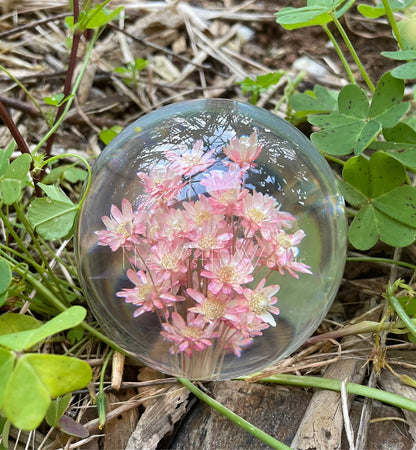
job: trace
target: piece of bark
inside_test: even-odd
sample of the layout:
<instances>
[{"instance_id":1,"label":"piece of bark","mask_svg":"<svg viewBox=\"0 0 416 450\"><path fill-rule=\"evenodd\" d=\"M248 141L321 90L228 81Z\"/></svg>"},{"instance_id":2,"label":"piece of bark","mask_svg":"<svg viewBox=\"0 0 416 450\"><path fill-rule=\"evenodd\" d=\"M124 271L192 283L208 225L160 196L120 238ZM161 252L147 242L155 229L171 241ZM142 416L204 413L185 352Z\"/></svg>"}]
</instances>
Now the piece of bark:
<instances>
[{"instance_id":1,"label":"piece of bark","mask_svg":"<svg viewBox=\"0 0 416 450\"><path fill-rule=\"evenodd\" d=\"M403 396L411 400L416 401L416 392L415 388L405 384L400 379L400 378L392 373L387 369L383 369L378 381L380 386L383 390ZM412 450L416 450L416 413L414 412L403 409L403 413L407 421L409 429L409 433L412 437L414 442L413 445ZM395 352L390 352L386 355L390 358L394 357L398 359L404 360L410 363L415 361L415 357L414 352L397 351ZM414 370L406 369L402 367L394 367L394 369L400 376L404 375L414 379L416 379L416 374Z\"/></svg>"},{"instance_id":2,"label":"piece of bark","mask_svg":"<svg viewBox=\"0 0 416 450\"><path fill-rule=\"evenodd\" d=\"M402 411L398 408L377 401L373 401L372 412L371 416L372 422L369 423L368 432L368 439L365 446L357 447L357 450L412 450L412 440L409 434L407 424L402 421L403 419ZM355 432L357 432L360 420L362 408L362 399L355 399L350 410L350 418ZM344 434L343 436L341 450L350 450Z\"/></svg>"},{"instance_id":3,"label":"piece of bark","mask_svg":"<svg viewBox=\"0 0 416 450\"><path fill-rule=\"evenodd\" d=\"M311 401L307 409L294 439L291 444L292 448L298 450L309 450L313 449L326 450L336 450L341 448L341 438L344 424L341 403L341 398L339 392L320 390L315 392ZM337 379L360 384L364 378L366 369L362 367L363 365L362 361L358 359L341 359L328 367L323 376L325 378ZM355 336L344 338L343 343L350 343L357 340L356 349L361 345L360 338ZM349 407L354 396L348 395L348 402ZM363 340L362 345L367 345Z\"/></svg>"},{"instance_id":4,"label":"piece of bark","mask_svg":"<svg viewBox=\"0 0 416 450\"><path fill-rule=\"evenodd\" d=\"M139 416L138 406L120 414L113 420L106 423L104 429L105 434L104 441L103 450L125 449L129 438L136 426ZM121 402L127 401L132 397L136 395L135 389L128 389L121 393L116 394L111 392L107 394L107 400L109 407L109 412L119 406Z\"/></svg>"},{"instance_id":5,"label":"piece of bark","mask_svg":"<svg viewBox=\"0 0 416 450\"><path fill-rule=\"evenodd\" d=\"M311 397L310 393L300 389L276 385L249 383L241 381L226 381L212 383L207 386L210 391L209 395L222 404L255 426L282 442L289 444L293 438L308 403ZM237 425L221 414L204 403L198 401L184 420L169 447L170 450L214 450L225 449L229 450L238 449L270 449L268 445Z\"/></svg>"},{"instance_id":6,"label":"piece of bark","mask_svg":"<svg viewBox=\"0 0 416 450\"><path fill-rule=\"evenodd\" d=\"M125 450L151 450L156 449L160 441L167 435L173 431L174 424L181 419L186 412L188 403L189 391L179 383L160 388L163 392L153 399L148 400L146 409L139 421L136 428L129 439Z\"/></svg>"},{"instance_id":7,"label":"piece of bark","mask_svg":"<svg viewBox=\"0 0 416 450\"><path fill-rule=\"evenodd\" d=\"M123 376L125 360L125 355L119 352L115 352L112 359L112 368L111 383L111 387L116 390L120 389L121 384Z\"/></svg>"}]
</instances>

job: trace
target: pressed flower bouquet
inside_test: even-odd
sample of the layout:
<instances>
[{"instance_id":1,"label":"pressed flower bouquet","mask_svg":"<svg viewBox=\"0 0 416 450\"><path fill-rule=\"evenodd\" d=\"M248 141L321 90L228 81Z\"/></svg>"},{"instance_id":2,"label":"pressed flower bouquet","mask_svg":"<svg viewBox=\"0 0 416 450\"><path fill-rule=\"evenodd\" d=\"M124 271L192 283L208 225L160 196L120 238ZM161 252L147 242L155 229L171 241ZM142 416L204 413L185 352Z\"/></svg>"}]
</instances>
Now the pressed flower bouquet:
<instances>
[{"instance_id":1,"label":"pressed flower bouquet","mask_svg":"<svg viewBox=\"0 0 416 450\"><path fill-rule=\"evenodd\" d=\"M164 151L165 161L156 165L147 172L139 171L136 178L142 192L134 209L129 199L123 198L121 206L111 205L110 215L101 217L106 229L96 230L99 246L107 246L114 252L122 252L124 261L128 261L125 272L130 285L116 292L116 296L135 307L133 317L152 315L156 317L160 327L160 336L169 346L169 351L176 370L191 373L189 365L202 366L214 377L221 371L222 362L226 354L241 355L248 346L269 327L277 327L279 285L270 282L271 275L277 273L297 279L299 273L312 274L310 267L301 261L298 247L305 235L304 231L296 228L296 218L289 212L282 211L275 198L257 191L246 183L247 176L256 166L256 161L264 147L258 140L257 133L246 136L236 136L220 149L205 149L202 140L196 141L190 149L187 145L167 146Z\"/></svg>"}]
</instances>

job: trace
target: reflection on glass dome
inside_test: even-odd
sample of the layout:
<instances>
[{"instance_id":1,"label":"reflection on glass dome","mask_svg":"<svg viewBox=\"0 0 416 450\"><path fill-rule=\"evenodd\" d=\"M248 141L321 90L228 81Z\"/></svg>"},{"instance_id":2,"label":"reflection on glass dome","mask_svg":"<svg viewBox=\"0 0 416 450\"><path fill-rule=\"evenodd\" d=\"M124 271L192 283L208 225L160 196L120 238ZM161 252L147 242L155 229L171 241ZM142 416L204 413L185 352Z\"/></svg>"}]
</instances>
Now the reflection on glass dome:
<instances>
[{"instance_id":1,"label":"reflection on glass dome","mask_svg":"<svg viewBox=\"0 0 416 450\"><path fill-rule=\"evenodd\" d=\"M338 288L345 258L345 222L342 200L337 193L333 176L326 162L308 140L289 124L260 108L227 100L204 100L179 103L150 114L135 122L109 144L94 166L92 185L82 209L77 236L77 252L82 285L90 306L105 331L133 356L164 373L195 379L223 379L244 375L264 368L291 352L309 337L325 315Z\"/></svg>"}]
</instances>

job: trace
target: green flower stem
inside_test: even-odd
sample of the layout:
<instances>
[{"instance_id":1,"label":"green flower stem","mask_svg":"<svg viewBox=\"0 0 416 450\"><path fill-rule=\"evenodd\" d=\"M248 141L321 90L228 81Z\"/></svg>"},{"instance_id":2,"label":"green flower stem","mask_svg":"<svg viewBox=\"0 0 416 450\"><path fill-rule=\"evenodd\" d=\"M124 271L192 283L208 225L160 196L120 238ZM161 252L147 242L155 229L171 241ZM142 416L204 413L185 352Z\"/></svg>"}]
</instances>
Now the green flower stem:
<instances>
[{"instance_id":1,"label":"green flower stem","mask_svg":"<svg viewBox=\"0 0 416 450\"><path fill-rule=\"evenodd\" d=\"M347 257L346 260L348 262L375 262L386 263L395 265L411 269L415 271L416 271L416 265L409 263L397 260L394 260L386 258L371 257L367 257L363 256L365 257Z\"/></svg>"},{"instance_id":2,"label":"green flower stem","mask_svg":"<svg viewBox=\"0 0 416 450\"><path fill-rule=\"evenodd\" d=\"M44 265L44 271L46 271L54 282L55 285L61 296L65 301L67 306L70 306L70 302L68 300L59 280L55 275L49 265L48 261L45 257L44 253L35 235L31 225L27 219L26 216L21 209L19 204L16 201L14 205L17 216L29 234L36 249ZM48 277L42 277L45 279Z\"/></svg>"},{"instance_id":3,"label":"green flower stem","mask_svg":"<svg viewBox=\"0 0 416 450\"><path fill-rule=\"evenodd\" d=\"M348 382L345 384L347 392L356 395L358 395L370 398L401 408L411 411L416 412L416 401L411 400L399 395L357 384ZM302 376L283 374L273 375L260 380L262 382L284 384L305 387L311 387L336 391L340 391L341 387L341 380L330 379L310 376Z\"/></svg>"},{"instance_id":4,"label":"green flower stem","mask_svg":"<svg viewBox=\"0 0 416 450\"><path fill-rule=\"evenodd\" d=\"M395 295L395 289L394 285L389 285L386 290L386 294L385 296L390 304L394 309L397 314L405 325L411 334L416 338L416 325L413 320L407 314L399 300Z\"/></svg>"},{"instance_id":5,"label":"green flower stem","mask_svg":"<svg viewBox=\"0 0 416 450\"><path fill-rule=\"evenodd\" d=\"M2 71L19 86L19 88L23 90L23 92L27 95L38 110L48 126L49 124L48 119L39 104L30 92L12 73L7 70L4 66L0 65L0 70Z\"/></svg>"},{"instance_id":6,"label":"green flower stem","mask_svg":"<svg viewBox=\"0 0 416 450\"><path fill-rule=\"evenodd\" d=\"M83 76L85 72L90 58L96 41L98 36L98 29L96 29L91 39L87 48L85 57L79 73L76 79L71 92L70 96L68 96L63 112L59 118L51 128L47 134L42 138L38 144L31 153L33 154L37 153L39 149L43 146L50 136L54 134L59 127L63 121L72 104L81 81Z\"/></svg>"},{"instance_id":7,"label":"green flower stem","mask_svg":"<svg viewBox=\"0 0 416 450\"><path fill-rule=\"evenodd\" d=\"M338 19L333 14L333 20L337 28L349 50L362 76L371 92L374 93L375 87L360 60L355 50L344 29Z\"/></svg>"},{"instance_id":8,"label":"green flower stem","mask_svg":"<svg viewBox=\"0 0 416 450\"><path fill-rule=\"evenodd\" d=\"M92 178L91 169L90 165L87 160L83 157L79 155L73 154L62 154L50 158L44 161L43 166L49 164L50 164L60 159L65 158L76 158L80 160L85 166L87 170L88 174L88 178L86 186L83 195L79 201L78 206L80 208L84 201L89 190Z\"/></svg>"},{"instance_id":9,"label":"green flower stem","mask_svg":"<svg viewBox=\"0 0 416 450\"><path fill-rule=\"evenodd\" d=\"M362 321L352 325L348 325L342 328L322 334L313 336L308 339L304 344L312 344L326 340L332 339L336 339L347 336L369 333L375 333L381 331L386 331L397 334L404 334L408 332L408 327L403 321L387 322L382 323L375 321ZM416 319L410 319L416 327Z\"/></svg>"},{"instance_id":10,"label":"green flower stem","mask_svg":"<svg viewBox=\"0 0 416 450\"><path fill-rule=\"evenodd\" d=\"M352 71L336 39L332 33L329 29L327 25L322 25L322 27L326 33L328 37L334 46L334 48L346 71L349 79L352 84L357 84L357 83L354 76Z\"/></svg>"},{"instance_id":11,"label":"green flower stem","mask_svg":"<svg viewBox=\"0 0 416 450\"><path fill-rule=\"evenodd\" d=\"M9 262L12 267L12 271L16 265L22 264L9 255L12 254L19 259L24 261L28 266L32 266L36 271L38 273L42 276L44 275L45 271L44 267L36 263L33 259L31 255L27 256L26 254L19 253L18 251L6 246L7 245L0 244L0 254ZM73 290L78 288L70 284L66 280L59 279L59 283L67 288L72 289L72 293L77 293ZM47 286L49 290L54 291L53 287L50 282L49 278L43 276L43 282Z\"/></svg>"},{"instance_id":12,"label":"green flower stem","mask_svg":"<svg viewBox=\"0 0 416 450\"><path fill-rule=\"evenodd\" d=\"M4 245L0 244L0 248L5 248L5 254L8 255L8 252L13 252L19 257L25 260L28 264L32 265L35 269L42 277L44 283L49 289L53 289L49 278L45 276L45 268L34 261L33 257L25 246L20 238L11 225L9 221L5 216L0 207L0 218L10 234L14 240L21 250L22 254L19 253L15 250ZM13 264L18 264L15 260ZM14 266L12 269L14 270Z\"/></svg>"},{"instance_id":13,"label":"green flower stem","mask_svg":"<svg viewBox=\"0 0 416 450\"><path fill-rule=\"evenodd\" d=\"M342 166L346 165L345 164L345 161L342 160L333 156L328 154L329 153L324 153L323 157L324 156L328 161L334 162Z\"/></svg>"},{"instance_id":14,"label":"green flower stem","mask_svg":"<svg viewBox=\"0 0 416 450\"><path fill-rule=\"evenodd\" d=\"M397 23L394 17L394 15L389 2L388 0L382 0L383 6L386 12L387 17L389 21L389 23L392 29L400 48L403 49L403 43L402 41L400 32L398 28Z\"/></svg>"},{"instance_id":15,"label":"green flower stem","mask_svg":"<svg viewBox=\"0 0 416 450\"><path fill-rule=\"evenodd\" d=\"M248 422L209 396L197 387L189 380L182 378L177 378L181 383L197 397L241 427L253 435L273 448L280 450L290 450L290 447L279 441Z\"/></svg>"},{"instance_id":16,"label":"green flower stem","mask_svg":"<svg viewBox=\"0 0 416 450\"><path fill-rule=\"evenodd\" d=\"M39 280L29 271L19 265L14 265L10 257L7 259L13 271L17 273L20 276L28 281L34 289L48 301L50 305L60 312L66 311L68 309L64 303L50 290L46 286L43 281ZM119 346L113 341L102 333L97 330L86 322L82 322L80 325L95 337L119 352L131 356L126 351Z\"/></svg>"}]
</instances>

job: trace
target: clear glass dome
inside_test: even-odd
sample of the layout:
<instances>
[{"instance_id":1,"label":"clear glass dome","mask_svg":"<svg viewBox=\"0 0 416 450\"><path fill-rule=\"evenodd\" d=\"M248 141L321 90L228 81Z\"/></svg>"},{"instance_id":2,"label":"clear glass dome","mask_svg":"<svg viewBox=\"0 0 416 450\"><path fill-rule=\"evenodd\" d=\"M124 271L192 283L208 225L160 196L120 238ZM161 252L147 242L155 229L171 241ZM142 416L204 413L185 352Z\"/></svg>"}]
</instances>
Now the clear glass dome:
<instances>
[{"instance_id":1,"label":"clear glass dome","mask_svg":"<svg viewBox=\"0 0 416 450\"><path fill-rule=\"evenodd\" d=\"M77 256L82 287L91 309L106 333L135 358L166 374L200 380L230 379L264 369L295 350L312 334L326 314L337 291L343 272L346 248L346 222L342 198L338 192L333 174L323 157L297 129L273 114L255 106L224 99L211 99L176 103L146 115L129 126L110 143L94 163L92 183L81 211L77 233Z\"/></svg>"}]
</instances>

